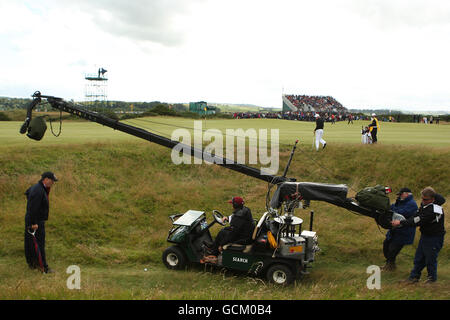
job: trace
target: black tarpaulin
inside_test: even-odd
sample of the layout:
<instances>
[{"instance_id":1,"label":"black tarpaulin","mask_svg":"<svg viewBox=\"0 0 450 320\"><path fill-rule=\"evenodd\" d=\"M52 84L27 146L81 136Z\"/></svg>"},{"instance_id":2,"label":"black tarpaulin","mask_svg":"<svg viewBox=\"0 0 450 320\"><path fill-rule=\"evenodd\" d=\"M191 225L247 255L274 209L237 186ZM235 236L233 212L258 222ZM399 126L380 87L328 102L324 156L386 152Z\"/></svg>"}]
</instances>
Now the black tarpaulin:
<instances>
[{"instance_id":1,"label":"black tarpaulin","mask_svg":"<svg viewBox=\"0 0 450 320\"><path fill-rule=\"evenodd\" d=\"M272 208L279 208L284 200L291 195L297 192L306 200L310 200L325 201L334 204L342 205L346 202L348 187L343 184L330 184L306 182L285 182L280 185L274 194L270 203Z\"/></svg>"},{"instance_id":2,"label":"black tarpaulin","mask_svg":"<svg viewBox=\"0 0 450 320\"><path fill-rule=\"evenodd\" d=\"M351 198L347 198L348 187L343 184L329 184L305 182L285 182L279 185L272 198L270 204L272 208L276 209L280 208L282 203L287 200L294 194L298 192L302 199L307 200L325 201L329 203L366 216L374 218L379 225L386 229L391 228L390 219L391 221L392 211L383 211L373 208L363 207L355 200Z\"/></svg>"}]
</instances>

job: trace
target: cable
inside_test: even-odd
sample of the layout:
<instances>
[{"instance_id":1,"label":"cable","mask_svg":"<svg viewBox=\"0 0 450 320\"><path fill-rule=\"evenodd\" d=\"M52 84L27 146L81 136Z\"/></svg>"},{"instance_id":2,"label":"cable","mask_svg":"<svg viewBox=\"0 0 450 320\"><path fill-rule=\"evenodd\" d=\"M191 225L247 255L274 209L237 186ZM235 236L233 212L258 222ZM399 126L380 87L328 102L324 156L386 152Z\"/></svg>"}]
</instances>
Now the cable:
<instances>
[{"instance_id":1,"label":"cable","mask_svg":"<svg viewBox=\"0 0 450 320\"><path fill-rule=\"evenodd\" d=\"M195 131L202 130L200 131L205 132L208 130L204 129L198 129L179 125L171 124L155 121L154 121L147 119L136 118L132 120L135 120L150 123L158 124L168 126L179 128L182 128ZM331 177L332 173L330 169L328 169L325 165L319 166L317 159L317 156L311 156L307 159L309 159L320 169L321 169L325 170L328 174ZM161 134L165 137L168 138L166 135L167 134L152 128L142 127L144 128ZM290 147L291 145L284 143L278 143L278 146ZM141 125L131 121L128 119L125 121L138 126L142 126ZM350 189L356 192L359 192L350 186L349 186ZM234 136L227 135L226 133L223 135L233 137L238 137L233 135ZM258 140L260 141L269 142L271 141L264 140ZM249 137L247 138L250 140L256 140ZM269 184L273 184L273 180ZM267 206L267 200L266 202L266 208Z\"/></svg>"},{"instance_id":2,"label":"cable","mask_svg":"<svg viewBox=\"0 0 450 320\"><path fill-rule=\"evenodd\" d=\"M128 119L124 121L125 123L125 121L130 123L130 124L134 125L138 128L148 130L154 132L159 133L162 137L170 139L170 137L166 136L166 133L156 130L152 128L152 129L147 128L133 122Z\"/></svg>"},{"instance_id":3,"label":"cable","mask_svg":"<svg viewBox=\"0 0 450 320\"><path fill-rule=\"evenodd\" d=\"M138 120L140 121L152 123L169 126L179 128L187 129L195 131L200 131L205 132L209 130L210 129L199 129L188 127L172 124L159 122L146 119L136 118L133 120ZM271 141L267 140L257 139L249 137L246 138L250 140L255 140L261 142L271 143L271 145L272 145ZM276 145L285 147L289 147L292 145L284 143L283 143L279 143L277 144L273 144ZM224 136L231 137L237 137L239 136L231 135L227 135L225 132ZM127 121L129 120L124 120Z\"/></svg>"},{"instance_id":4,"label":"cable","mask_svg":"<svg viewBox=\"0 0 450 320\"><path fill-rule=\"evenodd\" d=\"M55 134L53 130L52 123L52 119L49 117L50 126L52 134L56 137L59 137L60 133L61 135L62 127L62 110L60 110L60 123L59 130L58 134Z\"/></svg>"},{"instance_id":5,"label":"cable","mask_svg":"<svg viewBox=\"0 0 450 320\"><path fill-rule=\"evenodd\" d=\"M319 169L323 169L330 175L328 176L332 176L333 175L331 171L327 167L323 165L319 166L317 158L317 156L311 155L308 158L308 160L311 160L315 166L316 165ZM350 189L356 192L358 192L358 191L354 189L350 186L349 187Z\"/></svg>"}]
</instances>

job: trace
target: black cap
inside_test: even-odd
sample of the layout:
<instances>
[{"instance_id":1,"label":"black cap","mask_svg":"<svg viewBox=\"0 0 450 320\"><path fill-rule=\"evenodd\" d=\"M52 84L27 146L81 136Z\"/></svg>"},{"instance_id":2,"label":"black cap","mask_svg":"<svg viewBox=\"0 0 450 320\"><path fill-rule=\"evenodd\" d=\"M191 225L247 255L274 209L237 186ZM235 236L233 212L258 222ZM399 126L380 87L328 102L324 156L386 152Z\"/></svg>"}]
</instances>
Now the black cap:
<instances>
[{"instance_id":1,"label":"black cap","mask_svg":"<svg viewBox=\"0 0 450 320\"><path fill-rule=\"evenodd\" d=\"M401 188L397 194L398 195L399 195L405 192L412 193L412 192L409 188L403 187L405 188Z\"/></svg>"},{"instance_id":2,"label":"black cap","mask_svg":"<svg viewBox=\"0 0 450 320\"><path fill-rule=\"evenodd\" d=\"M44 172L41 177L43 179L48 178L54 181L58 181L58 180L55 176L53 172L47 171L49 172Z\"/></svg>"}]
</instances>

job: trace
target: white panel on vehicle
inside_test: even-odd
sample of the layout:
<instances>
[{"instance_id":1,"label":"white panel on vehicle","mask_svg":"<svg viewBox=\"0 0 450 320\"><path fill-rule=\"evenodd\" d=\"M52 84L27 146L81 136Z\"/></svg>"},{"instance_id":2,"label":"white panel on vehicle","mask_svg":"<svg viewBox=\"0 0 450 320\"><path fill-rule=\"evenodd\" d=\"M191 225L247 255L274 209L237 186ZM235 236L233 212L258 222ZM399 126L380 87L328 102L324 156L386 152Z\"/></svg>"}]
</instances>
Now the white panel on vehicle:
<instances>
[{"instance_id":1,"label":"white panel on vehicle","mask_svg":"<svg viewBox=\"0 0 450 320\"><path fill-rule=\"evenodd\" d=\"M302 230L301 236L306 238L310 238L315 236L316 234L316 232L305 230L303 232Z\"/></svg>"},{"instance_id":2,"label":"white panel on vehicle","mask_svg":"<svg viewBox=\"0 0 450 320\"><path fill-rule=\"evenodd\" d=\"M183 214L183 215L172 224L177 225L189 226L202 215L205 213L202 211L188 210L187 212Z\"/></svg>"}]
</instances>

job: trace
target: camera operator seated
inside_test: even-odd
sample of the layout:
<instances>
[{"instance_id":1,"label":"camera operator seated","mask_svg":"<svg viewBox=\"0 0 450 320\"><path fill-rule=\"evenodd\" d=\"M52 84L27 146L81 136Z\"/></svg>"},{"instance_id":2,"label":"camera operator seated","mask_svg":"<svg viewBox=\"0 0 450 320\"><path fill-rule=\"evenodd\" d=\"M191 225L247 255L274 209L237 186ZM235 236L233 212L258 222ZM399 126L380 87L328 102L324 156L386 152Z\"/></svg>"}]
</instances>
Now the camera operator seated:
<instances>
[{"instance_id":1,"label":"camera operator seated","mask_svg":"<svg viewBox=\"0 0 450 320\"><path fill-rule=\"evenodd\" d=\"M230 225L220 230L212 244L204 243L209 250L211 255L217 256L221 251L223 245L230 243L249 244L252 240L252 236L255 226L251 211L249 208L244 206L244 200L240 197L234 197L229 201L233 206L233 214L229 217L223 217L223 222L228 221Z\"/></svg>"}]
</instances>

